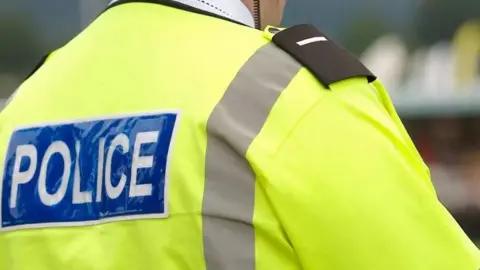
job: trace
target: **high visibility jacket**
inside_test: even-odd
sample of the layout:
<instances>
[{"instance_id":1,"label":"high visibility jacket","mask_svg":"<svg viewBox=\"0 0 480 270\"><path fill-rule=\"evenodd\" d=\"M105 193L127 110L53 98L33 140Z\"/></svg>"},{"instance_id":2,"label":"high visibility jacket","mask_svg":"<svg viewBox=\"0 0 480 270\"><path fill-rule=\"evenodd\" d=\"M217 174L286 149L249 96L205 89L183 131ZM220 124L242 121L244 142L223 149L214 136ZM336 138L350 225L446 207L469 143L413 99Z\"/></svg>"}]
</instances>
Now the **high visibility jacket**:
<instances>
[{"instance_id":1,"label":"high visibility jacket","mask_svg":"<svg viewBox=\"0 0 480 270\"><path fill-rule=\"evenodd\" d=\"M0 231L0 270L129 270L136 269L283 270L304 269L321 270L477 270L480 266L478 251L437 198L425 166L395 112L387 93L380 82L367 74L338 80L339 73L356 71L333 60L325 61L321 49L317 55L308 51L321 46L340 54L325 36L307 37L298 32L271 28L264 32L218 18L159 4L136 1L121 1L100 16L84 31L50 57L20 88L0 115L1 224ZM298 33L298 42L290 43Z\"/></svg>"}]
</instances>

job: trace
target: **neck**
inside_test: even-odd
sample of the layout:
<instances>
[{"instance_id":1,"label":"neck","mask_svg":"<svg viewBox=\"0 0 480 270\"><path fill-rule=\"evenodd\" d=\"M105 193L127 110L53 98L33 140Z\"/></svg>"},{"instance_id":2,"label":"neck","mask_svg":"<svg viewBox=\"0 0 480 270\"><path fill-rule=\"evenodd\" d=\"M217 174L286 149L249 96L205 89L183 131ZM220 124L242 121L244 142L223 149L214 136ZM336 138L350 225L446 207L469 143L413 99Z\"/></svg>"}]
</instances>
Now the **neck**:
<instances>
[{"instance_id":1,"label":"neck","mask_svg":"<svg viewBox=\"0 0 480 270\"><path fill-rule=\"evenodd\" d=\"M228 18L249 26L254 28L254 21L252 15L250 11L241 0L173 0L173 1L188 5L196 8Z\"/></svg>"}]
</instances>

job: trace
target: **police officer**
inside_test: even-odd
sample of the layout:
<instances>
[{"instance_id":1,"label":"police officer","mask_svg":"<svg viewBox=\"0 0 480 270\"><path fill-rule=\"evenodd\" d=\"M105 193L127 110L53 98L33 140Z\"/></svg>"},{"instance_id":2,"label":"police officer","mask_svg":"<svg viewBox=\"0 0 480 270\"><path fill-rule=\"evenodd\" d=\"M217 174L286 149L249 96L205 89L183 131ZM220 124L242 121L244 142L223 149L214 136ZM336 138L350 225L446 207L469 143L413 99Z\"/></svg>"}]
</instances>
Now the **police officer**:
<instances>
[{"instance_id":1,"label":"police officer","mask_svg":"<svg viewBox=\"0 0 480 270\"><path fill-rule=\"evenodd\" d=\"M280 22L283 0L190 0L121 0L115 2L84 31L67 44L48 56L39 68L26 80L0 115L1 180L0 270L90 270L159 269L260 270L264 269L393 270L477 270L480 266L479 252L437 199L427 169L402 125L382 84L358 61L312 26L302 25L286 29L267 27L264 32L256 29Z\"/></svg>"}]
</instances>

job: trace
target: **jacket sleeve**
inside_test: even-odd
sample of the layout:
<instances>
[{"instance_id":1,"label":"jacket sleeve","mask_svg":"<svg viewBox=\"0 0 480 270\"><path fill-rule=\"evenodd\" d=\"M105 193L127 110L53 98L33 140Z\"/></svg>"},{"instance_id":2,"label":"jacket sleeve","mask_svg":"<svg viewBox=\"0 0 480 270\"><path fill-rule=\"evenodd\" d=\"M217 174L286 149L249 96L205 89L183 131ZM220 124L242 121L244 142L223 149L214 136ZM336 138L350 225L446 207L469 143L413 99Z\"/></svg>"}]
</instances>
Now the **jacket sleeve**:
<instances>
[{"instance_id":1,"label":"jacket sleeve","mask_svg":"<svg viewBox=\"0 0 480 270\"><path fill-rule=\"evenodd\" d=\"M355 270L378 270L382 269L397 270L478 270L480 266L479 252L437 198L426 167L413 145L394 111L386 92L379 83L372 85L360 80L349 80L332 85L331 90L322 95L316 104L297 124L279 150L265 190L304 269Z\"/></svg>"}]
</instances>

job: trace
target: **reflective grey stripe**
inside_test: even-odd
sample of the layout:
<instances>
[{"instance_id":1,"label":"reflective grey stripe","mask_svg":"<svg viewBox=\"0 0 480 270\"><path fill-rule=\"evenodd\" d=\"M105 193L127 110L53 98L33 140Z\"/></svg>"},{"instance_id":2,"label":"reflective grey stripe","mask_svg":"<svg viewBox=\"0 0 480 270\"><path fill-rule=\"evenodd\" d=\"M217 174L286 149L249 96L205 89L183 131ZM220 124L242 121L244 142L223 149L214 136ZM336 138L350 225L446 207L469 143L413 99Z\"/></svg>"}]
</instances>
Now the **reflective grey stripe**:
<instances>
[{"instance_id":1,"label":"reflective grey stripe","mask_svg":"<svg viewBox=\"0 0 480 270\"><path fill-rule=\"evenodd\" d=\"M268 44L259 49L242 67L222 98L213 111L207 123L207 139L205 188L203 202L203 236L206 265L207 270L250 270L255 269L255 238L253 224L255 189L255 175L245 156L249 147L262 128L273 106L282 92L299 71L301 67L295 60L272 44Z\"/></svg>"}]
</instances>

